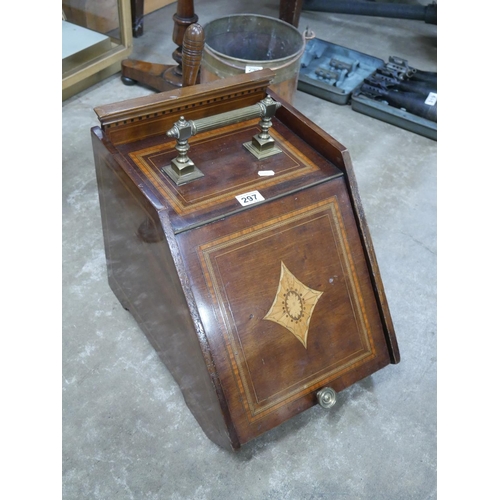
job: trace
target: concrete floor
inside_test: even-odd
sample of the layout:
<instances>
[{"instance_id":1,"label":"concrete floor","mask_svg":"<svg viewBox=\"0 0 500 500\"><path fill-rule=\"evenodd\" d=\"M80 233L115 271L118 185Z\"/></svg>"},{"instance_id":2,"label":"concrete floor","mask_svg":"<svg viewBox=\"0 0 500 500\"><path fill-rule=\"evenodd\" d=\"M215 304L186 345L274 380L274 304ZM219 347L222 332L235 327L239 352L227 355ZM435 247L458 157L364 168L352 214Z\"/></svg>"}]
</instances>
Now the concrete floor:
<instances>
[{"instance_id":1,"label":"concrete floor","mask_svg":"<svg viewBox=\"0 0 500 500\"><path fill-rule=\"evenodd\" d=\"M62 104L63 168L63 494L64 500L101 499L184 499L299 500L312 499L427 500L436 498L436 142L301 92L297 92L294 105L350 150L400 347L402 363L389 366L339 394L339 403L329 412L316 406L232 453L221 450L206 437L186 407L181 392L128 312L122 308L108 286L89 128L98 124L93 107L152 93L141 86L126 87L116 75L66 101ZM436 70L436 27L422 22L303 12L299 27L302 32L308 25L319 38L387 60L392 54L402 57L421 70ZM145 35L135 40L132 58L171 64L174 3L145 18ZM229 14L248 12L278 17L278 0L249 3L239 0L195 1L201 24Z\"/></svg>"}]
</instances>

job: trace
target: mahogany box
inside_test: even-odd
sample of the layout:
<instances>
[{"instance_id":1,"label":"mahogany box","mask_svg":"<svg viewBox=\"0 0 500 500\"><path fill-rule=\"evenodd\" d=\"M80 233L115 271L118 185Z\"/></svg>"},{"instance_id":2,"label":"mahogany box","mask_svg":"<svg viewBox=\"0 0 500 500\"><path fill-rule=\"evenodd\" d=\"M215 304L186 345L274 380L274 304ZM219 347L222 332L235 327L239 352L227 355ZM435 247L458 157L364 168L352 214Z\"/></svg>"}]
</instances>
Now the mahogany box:
<instances>
[{"instance_id":1,"label":"mahogany box","mask_svg":"<svg viewBox=\"0 0 500 500\"><path fill-rule=\"evenodd\" d=\"M268 88L274 75L269 69L95 108L101 126L91 129L109 283L122 305L131 313L179 385L187 405L208 437L222 447L233 450L316 404L334 410L336 393L399 359L398 346L372 243L362 208L348 150Z\"/></svg>"}]
</instances>

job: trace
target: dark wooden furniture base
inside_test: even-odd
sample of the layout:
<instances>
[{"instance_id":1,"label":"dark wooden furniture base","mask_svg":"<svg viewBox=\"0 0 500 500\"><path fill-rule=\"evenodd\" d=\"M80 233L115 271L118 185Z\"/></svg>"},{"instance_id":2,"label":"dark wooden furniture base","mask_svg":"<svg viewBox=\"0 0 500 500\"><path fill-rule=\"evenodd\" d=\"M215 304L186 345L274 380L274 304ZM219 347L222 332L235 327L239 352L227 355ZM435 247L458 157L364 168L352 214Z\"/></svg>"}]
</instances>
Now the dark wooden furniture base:
<instances>
[{"instance_id":1,"label":"dark wooden furniture base","mask_svg":"<svg viewBox=\"0 0 500 500\"><path fill-rule=\"evenodd\" d=\"M127 60L122 61L122 81L128 85L133 85L138 81L158 91L163 91L170 90L181 87L185 87L199 83L199 71L204 43L204 34L203 29L198 23L191 23L186 30L184 36L181 65L177 66L173 66L149 63L143 61Z\"/></svg>"},{"instance_id":2,"label":"dark wooden furniture base","mask_svg":"<svg viewBox=\"0 0 500 500\"><path fill-rule=\"evenodd\" d=\"M126 85L134 85L139 83L160 92L163 91L181 87L182 78L182 74L176 65L166 65L137 60L127 59L122 61L122 75L121 80Z\"/></svg>"},{"instance_id":3,"label":"dark wooden furniture base","mask_svg":"<svg viewBox=\"0 0 500 500\"><path fill-rule=\"evenodd\" d=\"M164 91L182 87L182 46L187 28L198 21L198 17L194 11L193 0L179 0L177 3L177 10L173 17L174 27L172 38L177 47L172 54L173 59L178 64L172 65L167 65L136 60L126 60L122 61L122 82L127 85L142 84L152 88L158 91Z\"/></svg>"},{"instance_id":4,"label":"dark wooden furniture base","mask_svg":"<svg viewBox=\"0 0 500 500\"><path fill-rule=\"evenodd\" d=\"M124 308L130 311L181 388L185 401L207 436L222 447L233 450L314 405L332 403L332 395L400 359L397 342L374 251L359 196L348 150L283 100L272 121L271 134L280 152L259 160L243 145L260 131L260 118L251 118L203 131L190 138L189 156L203 174L195 180L178 185L164 172L177 155L176 142L164 133L183 118L201 123L212 116L257 106L268 95L280 102L268 88L275 74L270 69L95 108L101 125L91 130L102 219L109 284Z\"/></svg>"}]
</instances>

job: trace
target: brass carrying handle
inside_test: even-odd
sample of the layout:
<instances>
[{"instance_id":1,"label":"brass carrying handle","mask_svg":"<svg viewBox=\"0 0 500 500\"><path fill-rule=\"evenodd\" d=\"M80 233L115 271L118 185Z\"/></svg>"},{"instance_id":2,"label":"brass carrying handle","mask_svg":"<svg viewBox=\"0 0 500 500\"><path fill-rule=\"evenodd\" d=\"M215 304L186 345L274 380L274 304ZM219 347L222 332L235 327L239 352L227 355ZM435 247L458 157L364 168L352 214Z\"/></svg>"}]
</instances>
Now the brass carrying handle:
<instances>
[{"instance_id":1,"label":"brass carrying handle","mask_svg":"<svg viewBox=\"0 0 500 500\"><path fill-rule=\"evenodd\" d=\"M203 173L197 168L187 154L189 148L188 139L198 133L208 131L255 118L261 118L260 122L261 132L253 137L251 142L243 144L253 155L260 159L282 152L275 144L274 140L268 132L272 125L271 119L282 104L267 96L266 98L255 104L247 107L222 113L201 119L187 121L183 116L165 133L168 137L177 139L176 149L179 154L171 163L162 169L178 186L202 177Z\"/></svg>"},{"instance_id":2,"label":"brass carrying handle","mask_svg":"<svg viewBox=\"0 0 500 500\"><path fill-rule=\"evenodd\" d=\"M276 111L282 104L275 101L268 95L265 99L254 105L196 120L186 121L183 116L171 129L167 131L167 136L173 138L182 140L186 140L198 133L207 131L259 117L270 122Z\"/></svg>"}]
</instances>

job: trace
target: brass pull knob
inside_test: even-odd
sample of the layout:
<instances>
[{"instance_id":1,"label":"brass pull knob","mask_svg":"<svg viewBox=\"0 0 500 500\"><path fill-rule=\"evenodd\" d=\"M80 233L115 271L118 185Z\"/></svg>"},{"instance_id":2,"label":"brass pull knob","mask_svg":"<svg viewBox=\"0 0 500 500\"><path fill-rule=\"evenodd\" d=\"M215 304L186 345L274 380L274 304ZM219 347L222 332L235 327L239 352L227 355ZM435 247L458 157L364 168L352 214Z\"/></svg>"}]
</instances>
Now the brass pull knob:
<instances>
[{"instance_id":1,"label":"brass pull knob","mask_svg":"<svg viewBox=\"0 0 500 500\"><path fill-rule=\"evenodd\" d=\"M335 405L336 401L336 392L332 388L328 387L324 387L316 393L319 404L323 408L328 409Z\"/></svg>"}]
</instances>

